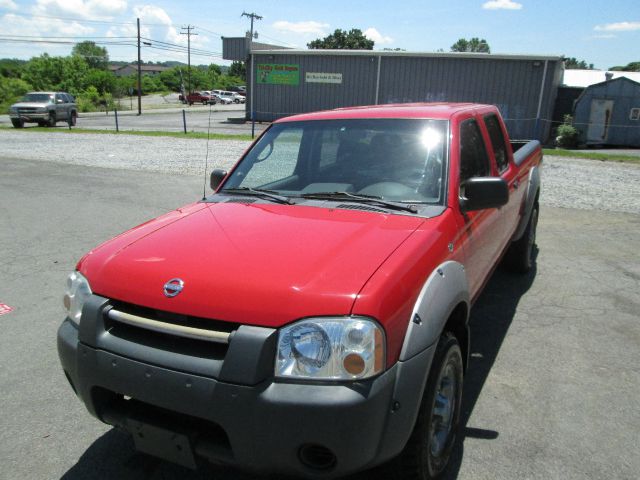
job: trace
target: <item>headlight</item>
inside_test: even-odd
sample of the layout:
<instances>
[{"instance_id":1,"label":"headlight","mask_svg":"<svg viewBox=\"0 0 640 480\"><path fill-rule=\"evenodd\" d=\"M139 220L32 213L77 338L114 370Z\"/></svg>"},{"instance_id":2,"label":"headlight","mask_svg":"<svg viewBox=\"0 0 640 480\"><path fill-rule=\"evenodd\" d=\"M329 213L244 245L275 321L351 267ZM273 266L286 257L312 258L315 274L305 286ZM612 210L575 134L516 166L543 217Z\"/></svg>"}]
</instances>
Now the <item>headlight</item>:
<instances>
[{"instance_id":1,"label":"headlight","mask_svg":"<svg viewBox=\"0 0 640 480\"><path fill-rule=\"evenodd\" d=\"M280 330L279 335L275 374L278 377L315 379L324 380L350 380L368 378L383 371L385 358L384 337L382 329L377 323L370 319L358 317L339 317L337 318L316 318L299 321Z\"/></svg>"},{"instance_id":2,"label":"headlight","mask_svg":"<svg viewBox=\"0 0 640 480\"><path fill-rule=\"evenodd\" d=\"M18 108L13 106L10 107L10 112L12 113L16 113L18 112Z\"/></svg>"},{"instance_id":3,"label":"headlight","mask_svg":"<svg viewBox=\"0 0 640 480\"><path fill-rule=\"evenodd\" d=\"M78 272L76 271L69 275L67 281L65 294L63 300L64 306L67 312L69 319L77 325L80 323L83 305L92 293L90 286L86 278Z\"/></svg>"}]
</instances>

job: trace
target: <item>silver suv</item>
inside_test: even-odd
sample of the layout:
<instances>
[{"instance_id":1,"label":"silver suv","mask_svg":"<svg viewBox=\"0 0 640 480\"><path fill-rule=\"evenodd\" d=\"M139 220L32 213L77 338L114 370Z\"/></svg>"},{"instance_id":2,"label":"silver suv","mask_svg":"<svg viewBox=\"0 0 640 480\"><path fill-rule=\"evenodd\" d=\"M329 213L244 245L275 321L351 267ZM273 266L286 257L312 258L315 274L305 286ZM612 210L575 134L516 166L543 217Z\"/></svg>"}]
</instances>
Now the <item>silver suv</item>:
<instances>
[{"instance_id":1,"label":"silver suv","mask_svg":"<svg viewBox=\"0 0 640 480\"><path fill-rule=\"evenodd\" d=\"M74 97L67 93L63 92L29 92L18 103L14 104L10 107L10 116L12 124L16 128L22 128L26 122L36 123L40 126L47 126L51 127L55 126L57 121L65 121L72 126L76 124L77 116L77 107Z\"/></svg>"}]
</instances>

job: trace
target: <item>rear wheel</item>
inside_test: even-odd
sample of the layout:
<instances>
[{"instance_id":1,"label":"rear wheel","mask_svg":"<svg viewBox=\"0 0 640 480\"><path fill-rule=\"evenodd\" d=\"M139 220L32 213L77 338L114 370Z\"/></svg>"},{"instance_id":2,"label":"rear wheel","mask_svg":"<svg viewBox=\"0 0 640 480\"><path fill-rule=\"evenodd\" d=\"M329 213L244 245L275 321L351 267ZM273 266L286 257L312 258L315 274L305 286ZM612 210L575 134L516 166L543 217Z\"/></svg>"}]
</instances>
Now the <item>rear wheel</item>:
<instances>
[{"instance_id":1,"label":"rear wheel","mask_svg":"<svg viewBox=\"0 0 640 480\"><path fill-rule=\"evenodd\" d=\"M24 126L24 121L21 119L12 119L11 122L14 128L23 128Z\"/></svg>"},{"instance_id":2,"label":"rear wheel","mask_svg":"<svg viewBox=\"0 0 640 480\"><path fill-rule=\"evenodd\" d=\"M77 122L77 113L75 112L71 112L69 121L69 125L71 126L75 126Z\"/></svg>"},{"instance_id":3,"label":"rear wheel","mask_svg":"<svg viewBox=\"0 0 640 480\"><path fill-rule=\"evenodd\" d=\"M427 480L437 478L447 466L455 441L460 419L463 377L463 364L461 350L457 339L451 333L444 333L439 340L414 430L402 453L396 460L397 464L395 471L400 480Z\"/></svg>"},{"instance_id":4,"label":"rear wheel","mask_svg":"<svg viewBox=\"0 0 640 480\"><path fill-rule=\"evenodd\" d=\"M534 266L534 249L536 238L536 234L539 212L539 205L535 203L526 228L524 233L520 239L512 243L505 258L506 266L511 270L518 273L526 273Z\"/></svg>"},{"instance_id":5,"label":"rear wheel","mask_svg":"<svg viewBox=\"0 0 640 480\"><path fill-rule=\"evenodd\" d=\"M50 127L55 127L56 123L56 116L55 112L50 112L49 115L47 122L47 125Z\"/></svg>"}]
</instances>

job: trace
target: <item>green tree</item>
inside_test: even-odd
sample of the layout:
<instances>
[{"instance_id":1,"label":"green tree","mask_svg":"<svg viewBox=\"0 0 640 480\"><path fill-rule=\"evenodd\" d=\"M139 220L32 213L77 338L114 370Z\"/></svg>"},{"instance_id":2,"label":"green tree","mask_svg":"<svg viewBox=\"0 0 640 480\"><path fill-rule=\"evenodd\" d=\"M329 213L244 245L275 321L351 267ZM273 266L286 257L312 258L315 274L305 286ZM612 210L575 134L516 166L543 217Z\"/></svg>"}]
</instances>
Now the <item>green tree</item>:
<instances>
[{"instance_id":1,"label":"green tree","mask_svg":"<svg viewBox=\"0 0 640 480\"><path fill-rule=\"evenodd\" d=\"M481 39L474 37L469 40L461 38L449 48L453 52L469 52L486 53L490 53L490 47L488 43L485 39Z\"/></svg>"},{"instance_id":2,"label":"green tree","mask_svg":"<svg viewBox=\"0 0 640 480\"><path fill-rule=\"evenodd\" d=\"M20 97L33 88L25 81L18 78L10 78L0 75L0 113L6 113L11 104L15 103Z\"/></svg>"},{"instance_id":3,"label":"green tree","mask_svg":"<svg viewBox=\"0 0 640 480\"><path fill-rule=\"evenodd\" d=\"M625 66L615 66L610 68L609 70L614 71L623 71L636 72L640 72L640 61L636 61L638 62L631 62Z\"/></svg>"},{"instance_id":4,"label":"green tree","mask_svg":"<svg viewBox=\"0 0 640 480\"><path fill-rule=\"evenodd\" d=\"M106 48L98 46L94 41L83 41L75 45L72 50L72 56L79 56L83 58L89 66L90 68L107 70L109 62L109 56Z\"/></svg>"},{"instance_id":5,"label":"green tree","mask_svg":"<svg viewBox=\"0 0 640 480\"><path fill-rule=\"evenodd\" d=\"M20 77L26 63L26 60L12 59L4 58L6 59L0 59L0 75L9 78L18 78Z\"/></svg>"},{"instance_id":6,"label":"green tree","mask_svg":"<svg viewBox=\"0 0 640 480\"><path fill-rule=\"evenodd\" d=\"M110 93L114 94L118 94L117 83L117 77L112 73L108 71L96 69L90 69L86 74L86 84L95 87L100 94Z\"/></svg>"},{"instance_id":7,"label":"green tree","mask_svg":"<svg viewBox=\"0 0 640 480\"><path fill-rule=\"evenodd\" d=\"M62 80L64 76L64 57L51 57L46 53L37 57L33 57L27 63L22 74L22 79L31 85L34 90L53 90Z\"/></svg>"},{"instance_id":8,"label":"green tree","mask_svg":"<svg viewBox=\"0 0 640 480\"><path fill-rule=\"evenodd\" d=\"M244 62L238 61L234 61L231 65L228 71L228 75L237 77L241 79L241 83L246 83L246 67Z\"/></svg>"},{"instance_id":9,"label":"green tree","mask_svg":"<svg viewBox=\"0 0 640 480\"><path fill-rule=\"evenodd\" d=\"M160 73L160 79L163 83L166 89L175 92L181 91L181 86L184 82L184 87L186 90L186 68L180 67L174 67L168 70L167 70Z\"/></svg>"},{"instance_id":10,"label":"green tree","mask_svg":"<svg viewBox=\"0 0 640 480\"><path fill-rule=\"evenodd\" d=\"M573 69L594 70L594 64L588 64L583 60L579 60L574 57L568 57L562 56L565 65L565 69Z\"/></svg>"},{"instance_id":11,"label":"green tree","mask_svg":"<svg viewBox=\"0 0 640 480\"><path fill-rule=\"evenodd\" d=\"M89 67L83 57L79 56L71 56L69 57L62 58L62 79L56 84L54 84L54 88L69 92L74 95L77 95L83 91L89 86L88 79Z\"/></svg>"},{"instance_id":12,"label":"green tree","mask_svg":"<svg viewBox=\"0 0 640 480\"><path fill-rule=\"evenodd\" d=\"M337 28L333 33L321 39L317 39L307 44L309 49L344 49L367 50L372 50L374 46L374 41L367 38L360 29L352 29L347 32Z\"/></svg>"}]
</instances>

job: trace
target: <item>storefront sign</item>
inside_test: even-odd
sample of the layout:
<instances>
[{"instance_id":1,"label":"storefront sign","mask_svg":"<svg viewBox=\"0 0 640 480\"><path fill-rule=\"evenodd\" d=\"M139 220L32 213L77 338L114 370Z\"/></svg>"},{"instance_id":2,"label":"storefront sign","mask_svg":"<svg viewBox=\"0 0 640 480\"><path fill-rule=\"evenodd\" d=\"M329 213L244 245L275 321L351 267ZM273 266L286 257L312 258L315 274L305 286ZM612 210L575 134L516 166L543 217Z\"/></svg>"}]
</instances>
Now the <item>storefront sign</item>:
<instances>
[{"instance_id":1,"label":"storefront sign","mask_svg":"<svg viewBox=\"0 0 640 480\"><path fill-rule=\"evenodd\" d=\"M285 64L257 64L257 83L262 84L291 85L295 86L299 85L299 65Z\"/></svg>"},{"instance_id":2,"label":"storefront sign","mask_svg":"<svg viewBox=\"0 0 640 480\"><path fill-rule=\"evenodd\" d=\"M311 72L307 72L305 76L305 81L308 83L319 83L342 84L342 73L333 73Z\"/></svg>"}]
</instances>

